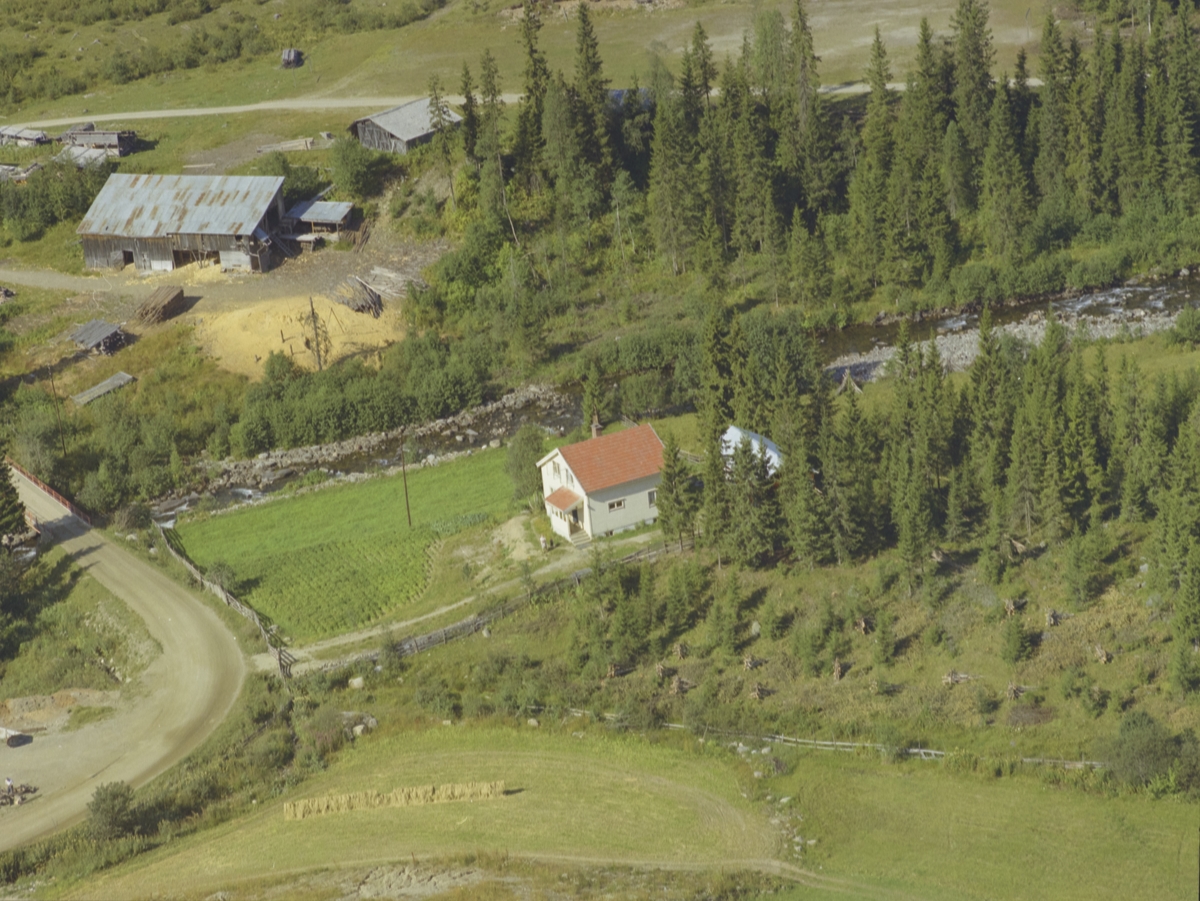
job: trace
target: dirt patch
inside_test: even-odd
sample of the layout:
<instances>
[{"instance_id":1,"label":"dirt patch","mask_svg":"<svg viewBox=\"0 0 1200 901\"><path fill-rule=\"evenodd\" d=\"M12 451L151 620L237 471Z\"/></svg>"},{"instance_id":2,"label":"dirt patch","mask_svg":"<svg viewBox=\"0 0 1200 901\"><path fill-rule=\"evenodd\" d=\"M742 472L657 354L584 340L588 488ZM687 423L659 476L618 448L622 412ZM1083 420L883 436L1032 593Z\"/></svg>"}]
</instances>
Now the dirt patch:
<instances>
[{"instance_id":1,"label":"dirt patch","mask_svg":"<svg viewBox=\"0 0 1200 901\"><path fill-rule=\"evenodd\" d=\"M532 549L525 536L525 525L529 518L523 514L509 520L496 529L492 539L506 549L511 559L518 562L528 560L532 554Z\"/></svg>"},{"instance_id":2,"label":"dirt patch","mask_svg":"<svg viewBox=\"0 0 1200 901\"><path fill-rule=\"evenodd\" d=\"M275 135L255 133L215 148L190 154L186 159L185 174L197 175L222 174L233 168L258 157L258 147L281 142L286 139Z\"/></svg>"},{"instance_id":3,"label":"dirt patch","mask_svg":"<svg viewBox=\"0 0 1200 901\"><path fill-rule=\"evenodd\" d=\"M226 304L216 311L207 307L203 300L193 310L196 342L224 368L256 379L262 376L264 359L273 351L282 351L306 369L317 369L316 354L312 348L311 323L303 320L309 313L309 296L294 296L280 299L250 301L239 307ZM313 307L326 326L330 342L328 363L356 356L373 358L376 352L403 337L404 327L397 308L389 305L378 319L366 314L359 314L323 295L313 297Z\"/></svg>"},{"instance_id":4,"label":"dirt patch","mask_svg":"<svg viewBox=\"0 0 1200 901\"><path fill-rule=\"evenodd\" d=\"M35 730L58 730L67 725L72 709L78 707L109 707L117 705L120 698L120 691L102 691L86 689L65 689L50 695L32 696L7 699L0 703L0 726L20 731Z\"/></svg>"},{"instance_id":5,"label":"dirt patch","mask_svg":"<svg viewBox=\"0 0 1200 901\"><path fill-rule=\"evenodd\" d=\"M469 887L482 881L485 874L478 870L467 868L456 868L439 870L410 866L397 867L377 867L351 885L341 901L352 901L356 899L400 899L433 897L457 888Z\"/></svg>"},{"instance_id":6,"label":"dirt patch","mask_svg":"<svg viewBox=\"0 0 1200 901\"><path fill-rule=\"evenodd\" d=\"M655 11L684 8L687 4L684 0L590 0L588 8L601 12L630 11L634 10ZM561 0L552 4L553 15L566 19L570 17L582 0ZM524 20L523 6L519 4L502 9L499 14L502 19L514 21Z\"/></svg>"}]
</instances>

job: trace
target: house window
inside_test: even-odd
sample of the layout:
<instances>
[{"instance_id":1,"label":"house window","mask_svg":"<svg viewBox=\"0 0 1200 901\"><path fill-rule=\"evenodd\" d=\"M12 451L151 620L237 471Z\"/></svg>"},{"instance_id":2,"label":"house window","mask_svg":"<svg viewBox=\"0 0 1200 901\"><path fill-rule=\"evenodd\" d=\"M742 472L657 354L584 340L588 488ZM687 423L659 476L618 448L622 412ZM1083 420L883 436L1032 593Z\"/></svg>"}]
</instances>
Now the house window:
<instances>
[{"instance_id":1,"label":"house window","mask_svg":"<svg viewBox=\"0 0 1200 901\"><path fill-rule=\"evenodd\" d=\"M567 483L570 487L574 487L574 481L572 473L568 469L566 477Z\"/></svg>"},{"instance_id":2,"label":"house window","mask_svg":"<svg viewBox=\"0 0 1200 901\"><path fill-rule=\"evenodd\" d=\"M556 479L561 479L561 474L559 462L555 461L552 465L553 473Z\"/></svg>"},{"instance_id":3,"label":"house window","mask_svg":"<svg viewBox=\"0 0 1200 901\"><path fill-rule=\"evenodd\" d=\"M608 511L611 512L624 509L625 507L625 499L622 499L614 501L608 503Z\"/></svg>"},{"instance_id":4,"label":"house window","mask_svg":"<svg viewBox=\"0 0 1200 901\"><path fill-rule=\"evenodd\" d=\"M653 489L648 492L648 496L649 506L652 508L656 506L656 502L657 490Z\"/></svg>"}]
</instances>

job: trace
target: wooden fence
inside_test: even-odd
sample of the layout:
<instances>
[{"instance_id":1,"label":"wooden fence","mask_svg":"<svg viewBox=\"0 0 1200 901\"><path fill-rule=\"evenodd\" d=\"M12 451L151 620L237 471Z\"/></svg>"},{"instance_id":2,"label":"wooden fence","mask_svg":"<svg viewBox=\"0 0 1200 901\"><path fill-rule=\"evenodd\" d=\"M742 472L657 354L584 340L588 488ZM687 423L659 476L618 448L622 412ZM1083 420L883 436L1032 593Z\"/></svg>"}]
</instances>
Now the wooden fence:
<instances>
[{"instance_id":1,"label":"wooden fence","mask_svg":"<svg viewBox=\"0 0 1200 901\"><path fill-rule=\"evenodd\" d=\"M6 456L5 459L9 466L33 483L40 489L66 508L69 512L82 520L90 526L93 524L91 517L74 503L37 477L22 467L10 457Z\"/></svg>"},{"instance_id":2,"label":"wooden fence","mask_svg":"<svg viewBox=\"0 0 1200 901\"><path fill-rule=\"evenodd\" d=\"M280 673L285 682L291 677L291 665L296 661L294 657L283 645L276 626L265 624L262 616L218 584L207 580L199 569L186 555L181 547L177 547L178 539L173 530L169 532L156 522L157 528L169 553L183 566L197 583L220 599L225 604L255 625L268 649L276 657Z\"/></svg>"}]
</instances>

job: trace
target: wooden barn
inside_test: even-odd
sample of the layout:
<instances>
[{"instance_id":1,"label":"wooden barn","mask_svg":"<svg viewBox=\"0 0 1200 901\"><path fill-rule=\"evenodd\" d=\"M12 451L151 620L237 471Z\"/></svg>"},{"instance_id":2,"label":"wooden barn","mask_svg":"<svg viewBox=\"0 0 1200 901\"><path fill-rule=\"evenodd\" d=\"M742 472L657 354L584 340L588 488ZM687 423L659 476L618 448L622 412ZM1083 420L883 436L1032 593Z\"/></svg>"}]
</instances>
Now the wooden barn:
<instances>
[{"instance_id":1,"label":"wooden barn","mask_svg":"<svg viewBox=\"0 0 1200 901\"><path fill-rule=\"evenodd\" d=\"M101 151L108 158L120 158L132 153L136 145L136 133L132 131L98 130L93 123L84 123L73 127L56 138L66 148L78 148L86 150Z\"/></svg>"},{"instance_id":2,"label":"wooden barn","mask_svg":"<svg viewBox=\"0 0 1200 901\"><path fill-rule=\"evenodd\" d=\"M404 154L415 147L428 142L432 138L434 131L431 123L428 98L423 98L353 122L348 129L366 148ZM448 118L455 127L461 122L461 117L449 110Z\"/></svg>"},{"instance_id":3,"label":"wooden barn","mask_svg":"<svg viewBox=\"0 0 1200 901\"><path fill-rule=\"evenodd\" d=\"M200 260L219 261L222 270L268 271L272 266L273 238L283 218L282 177L175 175L149 175L114 173L110 176L76 231L81 237L86 266L93 269L120 268L131 263L141 272L166 271Z\"/></svg>"}]
</instances>

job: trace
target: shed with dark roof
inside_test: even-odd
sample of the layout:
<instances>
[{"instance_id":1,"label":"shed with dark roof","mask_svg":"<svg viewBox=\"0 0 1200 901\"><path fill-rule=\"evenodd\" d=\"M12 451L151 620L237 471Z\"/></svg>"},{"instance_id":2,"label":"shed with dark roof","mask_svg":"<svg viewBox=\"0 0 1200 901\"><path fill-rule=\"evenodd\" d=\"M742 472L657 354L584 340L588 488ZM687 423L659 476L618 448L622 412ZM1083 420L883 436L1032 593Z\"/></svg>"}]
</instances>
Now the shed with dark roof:
<instances>
[{"instance_id":1,"label":"shed with dark roof","mask_svg":"<svg viewBox=\"0 0 1200 901\"><path fill-rule=\"evenodd\" d=\"M177 175L150 175L115 173L110 176L76 231L81 236L86 265L90 268L119 268L131 263L140 271L166 271L199 260L219 261L223 270L267 271L272 265L273 237L283 217L282 177Z\"/></svg>"}]
</instances>

